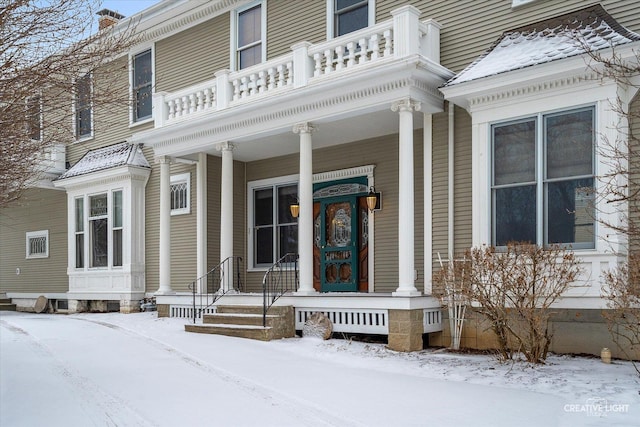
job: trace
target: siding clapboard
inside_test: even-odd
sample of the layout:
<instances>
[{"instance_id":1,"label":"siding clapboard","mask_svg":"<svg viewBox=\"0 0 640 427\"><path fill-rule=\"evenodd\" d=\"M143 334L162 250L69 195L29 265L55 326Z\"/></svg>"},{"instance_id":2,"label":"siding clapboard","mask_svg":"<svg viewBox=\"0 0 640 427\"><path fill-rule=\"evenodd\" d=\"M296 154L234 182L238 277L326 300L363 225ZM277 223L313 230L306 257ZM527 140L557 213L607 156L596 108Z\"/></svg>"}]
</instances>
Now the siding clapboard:
<instances>
[{"instance_id":1,"label":"siding clapboard","mask_svg":"<svg viewBox=\"0 0 640 427\"><path fill-rule=\"evenodd\" d=\"M0 292L65 293L68 289L67 263L67 197L65 192L56 190L38 189L27 189L19 201L0 210ZM45 258L26 259L26 232L49 230L49 256ZM20 275L16 272L19 267Z\"/></svg>"},{"instance_id":2,"label":"siding clapboard","mask_svg":"<svg viewBox=\"0 0 640 427\"><path fill-rule=\"evenodd\" d=\"M326 3L322 1L312 0L294 1L270 0L267 5L267 59L271 59L277 56L284 55L291 52L291 46L302 41L313 43L320 43L326 39Z\"/></svg>"}]
</instances>

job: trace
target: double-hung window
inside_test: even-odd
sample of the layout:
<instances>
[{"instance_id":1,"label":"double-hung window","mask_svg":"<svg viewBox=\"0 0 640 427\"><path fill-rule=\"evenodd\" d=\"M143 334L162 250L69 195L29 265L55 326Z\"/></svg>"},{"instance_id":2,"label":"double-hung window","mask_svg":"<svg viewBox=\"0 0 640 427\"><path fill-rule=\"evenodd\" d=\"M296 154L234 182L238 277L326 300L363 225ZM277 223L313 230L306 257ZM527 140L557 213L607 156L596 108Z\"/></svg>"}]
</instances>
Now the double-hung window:
<instances>
[{"instance_id":1,"label":"double-hung window","mask_svg":"<svg viewBox=\"0 0 640 427\"><path fill-rule=\"evenodd\" d=\"M30 139L39 141L42 137L42 99L38 94L27 99L26 110L26 121L27 133Z\"/></svg>"},{"instance_id":2,"label":"double-hung window","mask_svg":"<svg viewBox=\"0 0 640 427\"><path fill-rule=\"evenodd\" d=\"M264 54L265 22L263 1L257 4L251 5L246 9L237 11L235 24L236 32L234 36L236 41L234 59L237 69L243 69L262 62Z\"/></svg>"},{"instance_id":3,"label":"double-hung window","mask_svg":"<svg viewBox=\"0 0 640 427\"><path fill-rule=\"evenodd\" d=\"M80 197L75 199L75 268L84 268L84 244L85 240L84 225L84 198Z\"/></svg>"},{"instance_id":4,"label":"double-hung window","mask_svg":"<svg viewBox=\"0 0 640 427\"><path fill-rule=\"evenodd\" d=\"M90 236L89 240L90 248L90 267L108 267L108 209L107 205L108 195L105 193L99 195L89 196L89 226Z\"/></svg>"},{"instance_id":5,"label":"double-hung window","mask_svg":"<svg viewBox=\"0 0 640 427\"><path fill-rule=\"evenodd\" d=\"M119 267L123 266L123 241L124 221L123 190L114 190L109 192L74 198L75 227L75 267L80 269L86 267L85 256L85 249L88 249L88 268ZM85 212L85 202L89 212Z\"/></svg>"},{"instance_id":6,"label":"double-hung window","mask_svg":"<svg viewBox=\"0 0 640 427\"><path fill-rule=\"evenodd\" d=\"M333 32L332 36L337 37L364 28L372 24L372 13L374 8L372 0L328 0L331 2L329 7L332 17Z\"/></svg>"},{"instance_id":7,"label":"double-hung window","mask_svg":"<svg viewBox=\"0 0 640 427\"><path fill-rule=\"evenodd\" d=\"M545 114L506 123L495 124L491 127L493 168L492 187L492 240L494 245L503 246L510 242L529 242L541 245L562 244L577 249L595 248L594 172L594 122L594 108L588 107L567 111Z\"/></svg>"},{"instance_id":8,"label":"double-hung window","mask_svg":"<svg viewBox=\"0 0 640 427\"><path fill-rule=\"evenodd\" d=\"M91 74L86 74L77 79L76 83L75 100L75 133L76 139L81 139L90 137L92 134L92 95Z\"/></svg>"},{"instance_id":9,"label":"double-hung window","mask_svg":"<svg viewBox=\"0 0 640 427\"><path fill-rule=\"evenodd\" d=\"M133 114L132 121L136 122L152 117L152 96L153 74L152 49L137 54L132 57L132 68L131 73L133 104Z\"/></svg>"},{"instance_id":10,"label":"double-hung window","mask_svg":"<svg viewBox=\"0 0 640 427\"><path fill-rule=\"evenodd\" d=\"M284 183L282 184L262 185L253 187L251 193L253 210L252 214L253 238L252 243L253 267L268 267L287 253L297 253L298 247L298 233L297 220L291 216L290 205L297 201L297 183Z\"/></svg>"}]
</instances>

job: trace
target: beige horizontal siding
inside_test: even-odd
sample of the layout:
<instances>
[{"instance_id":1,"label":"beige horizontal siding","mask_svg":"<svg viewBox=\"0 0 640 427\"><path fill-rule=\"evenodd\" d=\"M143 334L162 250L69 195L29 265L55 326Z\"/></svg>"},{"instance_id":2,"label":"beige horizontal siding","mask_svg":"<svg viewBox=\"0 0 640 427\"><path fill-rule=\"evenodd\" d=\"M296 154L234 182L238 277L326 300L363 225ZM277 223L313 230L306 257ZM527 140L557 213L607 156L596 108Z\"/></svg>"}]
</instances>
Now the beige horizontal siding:
<instances>
[{"instance_id":1,"label":"beige horizontal siding","mask_svg":"<svg viewBox=\"0 0 640 427\"><path fill-rule=\"evenodd\" d=\"M494 41L505 31L559 15L594 4L580 0L539 0L527 6L512 8L510 0L456 0L416 0L408 2L399 2L395 0L376 0L376 22L391 19L390 11L405 4L411 4L421 10L421 20L432 18L442 25L441 36L441 64L455 72L459 72L489 48ZM611 15L622 25L635 32L640 32L640 16L637 2L626 0L604 0L600 2Z\"/></svg>"},{"instance_id":2,"label":"beige horizontal siding","mask_svg":"<svg viewBox=\"0 0 640 427\"><path fill-rule=\"evenodd\" d=\"M230 20L229 13L225 13L201 24L157 42L155 46L155 74L156 91L175 91L202 82L213 79L216 71L229 68L230 50Z\"/></svg>"},{"instance_id":3,"label":"beige horizontal siding","mask_svg":"<svg viewBox=\"0 0 640 427\"><path fill-rule=\"evenodd\" d=\"M318 43L326 40L326 2L315 0L300 0L296 1L270 0L267 4L267 58L271 59L291 52L291 46L302 41L313 43Z\"/></svg>"},{"instance_id":4,"label":"beige horizontal siding","mask_svg":"<svg viewBox=\"0 0 640 427\"><path fill-rule=\"evenodd\" d=\"M56 190L29 189L17 203L0 210L0 293L12 292L61 293L68 291L68 277L66 272L68 263L67 236L67 200L65 192ZM26 232L49 230L49 257L45 258L26 259ZM19 267L20 274L15 273Z\"/></svg>"},{"instance_id":5,"label":"beige horizontal siding","mask_svg":"<svg viewBox=\"0 0 640 427\"><path fill-rule=\"evenodd\" d=\"M455 106L454 111L454 150L455 154L454 171L454 249L455 253L459 253L469 248L472 244L472 150L471 117L464 109Z\"/></svg>"},{"instance_id":6,"label":"beige horizontal siding","mask_svg":"<svg viewBox=\"0 0 640 427\"><path fill-rule=\"evenodd\" d=\"M433 115L433 143L432 154L433 158L432 162L433 166L432 175L433 185L432 194L432 244L433 254L432 259L434 271L437 271L439 264L437 255L440 254L443 259L448 259L448 145L448 113L445 112ZM438 291L434 283L434 292Z\"/></svg>"}]
</instances>

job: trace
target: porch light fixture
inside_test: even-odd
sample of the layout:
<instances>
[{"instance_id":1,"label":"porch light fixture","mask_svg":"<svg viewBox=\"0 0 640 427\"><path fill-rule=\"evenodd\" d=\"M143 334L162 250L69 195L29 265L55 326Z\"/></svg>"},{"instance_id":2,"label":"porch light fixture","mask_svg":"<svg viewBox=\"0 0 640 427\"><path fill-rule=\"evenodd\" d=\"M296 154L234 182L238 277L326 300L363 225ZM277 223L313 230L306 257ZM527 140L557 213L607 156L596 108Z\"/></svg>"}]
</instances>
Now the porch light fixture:
<instances>
[{"instance_id":1,"label":"porch light fixture","mask_svg":"<svg viewBox=\"0 0 640 427\"><path fill-rule=\"evenodd\" d=\"M296 201L296 202L290 205L290 212L293 218L298 218L300 209L299 202Z\"/></svg>"},{"instance_id":2,"label":"porch light fixture","mask_svg":"<svg viewBox=\"0 0 640 427\"><path fill-rule=\"evenodd\" d=\"M375 191L375 187L371 186L369 192L366 197L367 206L372 213L375 210L380 210L381 208L381 192L377 192Z\"/></svg>"}]
</instances>

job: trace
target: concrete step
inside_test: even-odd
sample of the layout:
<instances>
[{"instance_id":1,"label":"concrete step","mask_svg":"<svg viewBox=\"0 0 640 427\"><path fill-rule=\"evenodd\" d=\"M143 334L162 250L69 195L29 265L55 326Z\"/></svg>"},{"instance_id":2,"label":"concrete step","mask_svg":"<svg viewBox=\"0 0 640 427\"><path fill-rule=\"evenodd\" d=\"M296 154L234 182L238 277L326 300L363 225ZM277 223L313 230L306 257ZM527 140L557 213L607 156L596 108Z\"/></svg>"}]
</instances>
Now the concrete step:
<instances>
[{"instance_id":1,"label":"concrete step","mask_svg":"<svg viewBox=\"0 0 640 427\"><path fill-rule=\"evenodd\" d=\"M267 327L248 325L211 324L210 324L187 324L185 327L185 331L189 332L222 335L241 338L246 338L264 341L270 341L273 337L273 330L271 327Z\"/></svg>"},{"instance_id":2,"label":"concrete step","mask_svg":"<svg viewBox=\"0 0 640 427\"><path fill-rule=\"evenodd\" d=\"M226 313L249 314L254 314L263 315L263 305L217 305L217 313ZM275 306L268 309L268 314L277 315L285 315L289 312L290 308L289 306Z\"/></svg>"},{"instance_id":3,"label":"concrete step","mask_svg":"<svg viewBox=\"0 0 640 427\"><path fill-rule=\"evenodd\" d=\"M11 302L0 302L0 311L16 311L16 304L12 304Z\"/></svg>"},{"instance_id":4,"label":"concrete step","mask_svg":"<svg viewBox=\"0 0 640 427\"><path fill-rule=\"evenodd\" d=\"M261 314L233 313L229 312L227 313L221 313L205 314L203 317L203 324L226 324L262 326L263 320L263 315ZM272 327L274 322L281 318L281 316L270 314L267 317L267 325Z\"/></svg>"}]
</instances>

